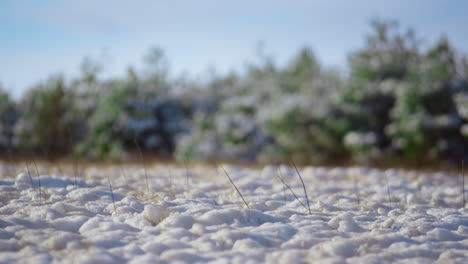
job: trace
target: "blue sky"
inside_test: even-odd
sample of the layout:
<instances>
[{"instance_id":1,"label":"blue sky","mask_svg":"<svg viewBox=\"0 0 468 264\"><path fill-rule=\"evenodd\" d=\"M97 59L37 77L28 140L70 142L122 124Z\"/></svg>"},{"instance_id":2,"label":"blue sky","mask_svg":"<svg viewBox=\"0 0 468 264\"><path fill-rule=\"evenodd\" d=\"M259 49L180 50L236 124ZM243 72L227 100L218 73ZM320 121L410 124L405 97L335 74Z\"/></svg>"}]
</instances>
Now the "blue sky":
<instances>
[{"instance_id":1,"label":"blue sky","mask_svg":"<svg viewBox=\"0 0 468 264\"><path fill-rule=\"evenodd\" d=\"M231 69L242 69L246 62L255 60L255 46L261 41L266 43L266 51L272 54L278 63L285 63L303 46L310 46L322 63L332 67L345 68L347 54L363 45L365 34L370 31L369 20L376 17L398 20L403 28L412 27L425 42L432 43L444 33L459 51L468 54L468 1L411 0L382 1L378 0L346 1L329 0L317 1L247 1L243 0L231 1L200 0L194 1L174 1L72 0L0 0L0 83L16 97L20 96L27 88L55 73L63 73L69 77L75 77L79 72L79 65L85 55L106 62L103 78L122 75L128 65L141 65L141 58L150 47L157 46L163 48L170 62L171 71L174 76L186 71L193 76L202 76L210 66L223 73Z\"/></svg>"}]
</instances>

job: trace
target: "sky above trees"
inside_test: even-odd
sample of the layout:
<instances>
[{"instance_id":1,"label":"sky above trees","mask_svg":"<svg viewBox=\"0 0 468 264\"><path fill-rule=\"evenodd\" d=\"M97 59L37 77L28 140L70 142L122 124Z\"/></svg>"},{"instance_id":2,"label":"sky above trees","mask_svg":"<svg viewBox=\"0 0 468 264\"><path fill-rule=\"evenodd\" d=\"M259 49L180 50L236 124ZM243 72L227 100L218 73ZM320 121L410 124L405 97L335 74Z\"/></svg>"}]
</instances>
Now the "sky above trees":
<instances>
[{"instance_id":1,"label":"sky above trees","mask_svg":"<svg viewBox=\"0 0 468 264\"><path fill-rule=\"evenodd\" d=\"M468 3L464 1L402 1L262 1L234 1L222 3L218 1L130 1L112 0L94 1L48 0L24 1L2 0L0 4L0 83L16 98L35 83L55 73L62 73L72 77L78 74L80 63L86 55L104 64L103 78L121 75L129 65L140 65L142 57L151 46L160 46L169 58L172 74L177 75L187 71L193 77L205 75L211 69L223 73L232 69L239 70L249 61L254 61L260 53L272 55L277 63L283 63L303 46L310 46L322 63L344 69L348 54L363 45L363 36L369 32L369 22L371 18L397 19L403 28L413 27L423 42L432 43L442 35L446 35L460 52L468 52L468 31L466 14Z\"/></svg>"}]
</instances>

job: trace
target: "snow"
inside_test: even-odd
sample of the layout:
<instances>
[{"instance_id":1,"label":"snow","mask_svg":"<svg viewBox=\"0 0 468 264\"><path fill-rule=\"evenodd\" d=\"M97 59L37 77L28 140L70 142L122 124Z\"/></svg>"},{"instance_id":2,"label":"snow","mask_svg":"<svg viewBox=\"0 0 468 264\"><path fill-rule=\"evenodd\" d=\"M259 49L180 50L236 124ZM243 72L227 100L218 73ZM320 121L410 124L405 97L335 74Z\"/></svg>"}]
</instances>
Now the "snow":
<instances>
[{"instance_id":1,"label":"snow","mask_svg":"<svg viewBox=\"0 0 468 264\"><path fill-rule=\"evenodd\" d=\"M446 173L428 173L391 169L306 167L300 169L307 188L311 210L310 215L302 186L294 169L285 165L280 166L283 178L300 200L299 202L276 176L279 167L270 165L260 169L223 165L248 203L248 209L220 168L205 166L179 167L161 164L146 164L145 168L135 165L103 166L85 167L77 180L72 173L60 174L43 164L39 164L41 175L23 170L13 174L14 169L3 163L0 184L0 263L194 263L201 262L224 263L305 263L309 262L332 263L468 263L468 208L461 208L460 176ZM150 181L146 185L145 169ZM108 177L111 181L113 189L109 188Z\"/></svg>"},{"instance_id":2,"label":"snow","mask_svg":"<svg viewBox=\"0 0 468 264\"><path fill-rule=\"evenodd\" d=\"M152 225L156 225L160 223L166 216L167 218L167 211L165 207L151 204L144 206L143 216L144 214L145 219L149 221Z\"/></svg>"}]
</instances>

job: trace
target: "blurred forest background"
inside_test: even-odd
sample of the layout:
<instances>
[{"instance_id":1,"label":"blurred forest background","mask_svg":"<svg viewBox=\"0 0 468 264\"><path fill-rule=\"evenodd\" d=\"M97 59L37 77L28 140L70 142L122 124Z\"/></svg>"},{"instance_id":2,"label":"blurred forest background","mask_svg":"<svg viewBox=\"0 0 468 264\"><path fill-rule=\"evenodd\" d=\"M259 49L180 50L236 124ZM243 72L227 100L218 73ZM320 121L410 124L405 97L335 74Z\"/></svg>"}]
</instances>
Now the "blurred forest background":
<instances>
[{"instance_id":1,"label":"blurred forest background","mask_svg":"<svg viewBox=\"0 0 468 264\"><path fill-rule=\"evenodd\" d=\"M88 57L82 62L80 78L66 81L63 75L50 76L47 82L39 83L18 100L12 100L7 87L0 87L0 148L4 160L23 158L33 155L38 159L136 160L141 150L148 157L189 161L219 161L263 163L293 160L303 164L338 164L357 163L375 166L389 164L416 166L456 166L468 158L468 57L455 51L448 39L442 36L436 43L423 43L414 31L400 28L396 22L375 20L371 24L372 30L362 47L350 54L346 74L323 67L309 48L300 49L287 65L279 67L268 54L260 53L258 63L252 63L241 73L215 74L208 80L199 81L186 78L169 78L168 60L161 49L152 48L144 58L145 69L140 72L128 67L127 75L117 79L103 80L99 74L105 66Z\"/></svg>"}]
</instances>

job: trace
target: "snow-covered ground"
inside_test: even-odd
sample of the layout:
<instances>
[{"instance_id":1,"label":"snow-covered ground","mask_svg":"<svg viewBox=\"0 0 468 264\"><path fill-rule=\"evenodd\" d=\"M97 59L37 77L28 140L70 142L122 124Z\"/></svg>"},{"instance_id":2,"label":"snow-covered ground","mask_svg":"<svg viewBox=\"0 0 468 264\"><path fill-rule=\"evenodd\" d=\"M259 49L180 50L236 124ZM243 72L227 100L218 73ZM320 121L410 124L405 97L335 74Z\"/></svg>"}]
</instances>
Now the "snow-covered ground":
<instances>
[{"instance_id":1,"label":"snow-covered ground","mask_svg":"<svg viewBox=\"0 0 468 264\"><path fill-rule=\"evenodd\" d=\"M299 202L277 176L277 167L270 166L260 169L224 166L249 205L248 209L222 170L214 167L179 167L147 164L146 169L136 165L97 167L87 167L76 179L71 171L61 176L57 169L41 167L40 186L34 167L30 166L31 177L19 168L14 174L9 166L3 165L0 180L0 263L159 263L192 262L241 263L403 263L468 263L468 210L460 208L462 202L460 176L440 173L428 174L395 170L384 171L364 168L335 168L305 167L300 169L310 200L310 214L301 183L293 168L281 166L282 177L302 202ZM113 188L113 196L109 185L109 178Z\"/></svg>"}]
</instances>

